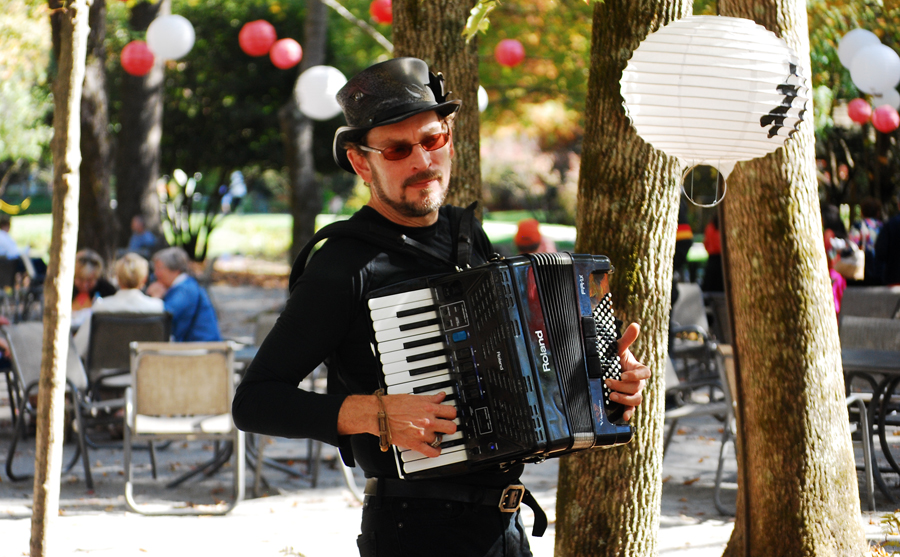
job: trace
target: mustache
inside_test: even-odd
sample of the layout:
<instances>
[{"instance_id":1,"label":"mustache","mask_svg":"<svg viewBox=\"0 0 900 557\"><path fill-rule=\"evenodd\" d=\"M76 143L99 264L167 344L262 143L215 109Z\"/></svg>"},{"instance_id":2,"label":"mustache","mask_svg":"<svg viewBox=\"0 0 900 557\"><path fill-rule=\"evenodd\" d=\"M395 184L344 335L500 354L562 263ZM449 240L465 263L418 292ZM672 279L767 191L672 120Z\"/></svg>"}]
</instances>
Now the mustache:
<instances>
[{"instance_id":1,"label":"mustache","mask_svg":"<svg viewBox=\"0 0 900 557\"><path fill-rule=\"evenodd\" d=\"M442 178L442 171L435 169L431 169L420 172L406 179L403 183L404 188L420 182L432 180L436 180L440 181Z\"/></svg>"}]
</instances>

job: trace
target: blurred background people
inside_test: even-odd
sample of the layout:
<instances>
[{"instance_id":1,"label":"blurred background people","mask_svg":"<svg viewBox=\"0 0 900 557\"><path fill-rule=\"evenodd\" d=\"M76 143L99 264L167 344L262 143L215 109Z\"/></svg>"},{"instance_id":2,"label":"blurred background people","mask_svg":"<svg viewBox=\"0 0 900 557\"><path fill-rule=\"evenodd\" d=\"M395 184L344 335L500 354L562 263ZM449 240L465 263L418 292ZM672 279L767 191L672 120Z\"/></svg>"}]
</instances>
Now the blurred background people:
<instances>
[{"instance_id":1,"label":"blurred background people","mask_svg":"<svg viewBox=\"0 0 900 557\"><path fill-rule=\"evenodd\" d=\"M165 311L164 302L160 299L145 295L142 291L146 283L149 273L149 264L147 260L135 253L127 253L115 263L115 274L119 289L115 294L107 297L98 298L92 307L92 313L111 313L118 312L141 313L161 313ZM74 339L76 347L82 358L86 358L90 337L90 328L91 316L88 316L76 333Z\"/></svg>"},{"instance_id":2,"label":"blurred background people","mask_svg":"<svg viewBox=\"0 0 900 557\"><path fill-rule=\"evenodd\" d=\"M73 311L91 308L97 296L104 297L114 295L117 289L103 276L104 265L101 256L95 251L88 249L83 249L76 253L75 272L72 305Z\"/></svg>"},{"instance_id":3,"label":"blurred background people","mask_svg":"<svg viewBox=\"0 0 900 557\"><path fill-rule=\"evenodd\" d=\"M127 248L127 252L134 252L146 258L151 257L158 244L158 239L154 233L146 228L146 223L141 215L135 215L131 221L131 229L132 231Z\"/></svg>"},{"instance_id":4,"label":"blurred background people","mask_svg":"<svg viewBox=\"0 0 900 557\"><path fill-rule=\"evenodd\" d=\"M0 212L0 257L12 258L16 258L20 256L20 251L17 244L10 235L9 232L11 225L11 219L8 214Z\"/></svg>"},{"instance_id":5,"label":"blurred background people","mask_svg":"<svg viewBox=\"0 0 900 557\"><path fill-rule=\"evenodd\" d=\"M879 233L875 243L875 251L876 261L880 262L883 266L883 276L884 284L891 285L900 285L900 212L884 224ZM898 209L900 209L900 199L898 199Z\"/></svg>"},{"instance_id":6,"label":"blurred background people","mask_svg":"<svg viewBox=\"0 0 900 557\"><path fill-rule=\"evenodd\" d=\"M147 289L148 295L162 299L166 311L172 314L172 328L174 340L179 342L198 341L220 341L221 337L216 313L206 292L190 273L190 261L186 252L181 247L171 247L156 252L152 258L156 280Z\"/></svg>"},{"instance_id":7,"label":"blurred background people","mask_svg":"<svg viewBox=\"0 0 900 557\"><path fill-rule=\"evenodd\" d=\"M835 262L840 259L840 254L847 242L847 232L842 220L837 206L825 204L821 209L823 229L823 237L829 273L832 285L834 303L836 314L840 313L842 297L847 285L847 280L835 267Z\"/></svg>"},{"instance_id":8,"label":"blurred background people","mask_svg":"<svg viewBox=\"0 0 900 557\"><path fill-rule=\"evenodd\" d=\"M529 218L520 221L514 238L514 242L519 254L534 253L549 253L557 251L555 243L553 240L541 234L539 227L539 222L533 218Z\"/></svg>"},{"instance_id":9,"label":"blurred background people","mask_svg":"<svg viewBox=\"0 0 900 557\"><path fill-rule=\"evenodd\" d=\"M724 284L722 262L721 236L718 225L718 214L714 213L705 227L703 244L708 255L703 277L702 286L702 290L706 292L720 292L724 291Z\"/></svg>"},{"instance_id":10,"label":"blurred background people","mask_svg":"<svg viewBox=\"0 0 900 557\"><path fill-rule=\"evenodd\" d=\"M883 225L882 218L882 207L880 202L872 197L865 197L860 204L861 218L851 224L849 232L849 239L857 245L863 252L865 261L864 278L858 285L873 286L883 284L884 265L875 259L875 243L878 235Z\"/></svg>"}]
</instances>

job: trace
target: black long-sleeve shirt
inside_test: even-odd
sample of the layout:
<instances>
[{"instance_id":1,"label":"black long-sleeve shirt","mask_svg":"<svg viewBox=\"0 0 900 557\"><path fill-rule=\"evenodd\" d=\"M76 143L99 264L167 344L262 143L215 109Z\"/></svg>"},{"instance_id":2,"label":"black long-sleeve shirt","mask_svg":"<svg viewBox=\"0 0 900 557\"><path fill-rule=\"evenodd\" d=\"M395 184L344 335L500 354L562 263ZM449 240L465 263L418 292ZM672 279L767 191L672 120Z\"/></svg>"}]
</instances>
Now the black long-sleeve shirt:
<instances>
[{"instance_id":1,"label":"black long-sleeve shirt","mask_svg":"<svg viewBox=\"0 0 900 557\"><path fill-rule=\"evenodd\" d=\"M342 437L337 434L338 413L344 400L349 394L370 394L379 388L380 368L370 346L369 324L365 300L370 291L406 280L450 272L450 267L432 259L408 253L390 252L363 239L343 237L329 239L310 260L300 278L293 284L285 309L263 343L237 390L233 406L234 423L242 430L290 438L311 438L340 447L345 460L355 459L369 477L398 477L392 454L380 452L377 436L365 434ZM451 219L458 219L461 212L459 208L442 207L437 224L419 228L404 227L390 221L371 208L365 207L350 218L375 223L403 234L431 248L448 259L455 260L455 239L451 231ZM479 484L506 485L521 473L521 465L504 472L470 474L456 480ZM326 358L328 362L328 394L315 393L296 388ZM471 266L485 263L493 250L489 240L480 225L475 226Z\"/></svg>"}]
</instances>

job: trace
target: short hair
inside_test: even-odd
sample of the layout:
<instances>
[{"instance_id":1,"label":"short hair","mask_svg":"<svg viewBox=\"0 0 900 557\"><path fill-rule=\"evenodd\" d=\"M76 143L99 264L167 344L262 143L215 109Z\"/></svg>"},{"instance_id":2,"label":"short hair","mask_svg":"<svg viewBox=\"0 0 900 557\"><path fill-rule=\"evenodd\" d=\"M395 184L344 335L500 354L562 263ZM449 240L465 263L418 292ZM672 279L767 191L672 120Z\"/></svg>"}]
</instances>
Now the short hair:
<instances>
[{"instance_id":1,"label":"short hair","mask_svg":"<svg viewBox=\"0 0 900 557\"><path fill-rule=\"evenodd\" d=\"M84 249L76 252L75 271L75 278L84 278L87 276L101 276L104 267L102 257L96 252L90 249Z\"/></svg>"},{"instance_id":2,"label":"short hair","mask_svg":"<svg viewBox=\"0 0 900 557\"><path fill-rule=\"evenodd\" d=\"M119 284L119 288L126 289L133 289L141 287L146 280L149 274L149 265L146 259L135 253L127 253L115 263L115 273Z\"/></svg>"},{"instance_id":3,"label":"short hair","mask_svg":"<svg viewBox=\"0 0 900 557\"><path fill-rule=\"evenodd\" d=\"M882 206L880 201L873 197L866 197L861 201L860 206L861 214L864 218L881 219L882 213Z\"/></svg>"},{"instance_id":4,"label":"short hair","mask_svg":"<svg viewBox=\"0 0 900 557\"><path fill-rule=\"evenodd\" d=\"M152 258L154 263L159 263L170 270L189 274L190 270L189 264L190 260L183 248L175 246L163 249L155 253Z\"/></svg>"},{"instance_id":5,"label":"short hair","mask_svg":"<svg viewBox=\"0 0 900 557\"><path fill-rule=\"evenodd\" d=\"M0 228L8 229L11 224L11 219L10 215L4 212L0 211Z\"/></svg>"}]
</instances>

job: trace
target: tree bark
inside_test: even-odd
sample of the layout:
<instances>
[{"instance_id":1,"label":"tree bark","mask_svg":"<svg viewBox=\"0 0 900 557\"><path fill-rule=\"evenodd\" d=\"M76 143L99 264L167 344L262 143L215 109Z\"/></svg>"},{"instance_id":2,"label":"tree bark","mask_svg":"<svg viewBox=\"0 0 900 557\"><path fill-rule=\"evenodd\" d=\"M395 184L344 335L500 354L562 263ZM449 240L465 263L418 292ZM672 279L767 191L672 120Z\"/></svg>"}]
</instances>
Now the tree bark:
<instances>
[{"instance_id":1,"label":"tree bark","mask_svg":"<svg viewBox=\"0 0 900 557\"><path fill-rule=\"evenodd\" d=\"M462 32L475 0L397 0L392 3L394 57L412 56L424 60L434 72L443 72L451 98L462 99L462 106L456 118L453 131L453 142L456 154L446 203L463 206L482 199L480 159L480 115L477 102L477 92L479 83L478 68L477 37L467 44Z\"/></svg>"},{"instance_id":2,"label":"tree bark","mask_svg":"<svg viewBox=\"0 0 900 557\"><path fill-rule=\"evenodd\" d=\"M80 186L78 247L94 249L109 261L115 258L116 222L110 204L110 146L108 138L108 102L106 88L105 52L104 42L106 31L106 0L93 0L90 9L90 34L88 38L88 53L81 102L81 152L82 156Z\"/></svg>"},{"instance_id":3,"label":"tree bark","mask_svg":"<svg viewBox=\"0 0 900 557\"><path fill-rule=\"evenodd\" d=\"M322 209L322 186L316 178L313 151L313 140L314 122L302 113L300 106L299 76L290 99L279 111L281 127L290 182L292 226L292 241L290 257L292 262L314 234L316 217ZM299 74L313 66L324 64L328 22L326 6L319 0L307 0L307 14L305 24L305 40Z\"/></svg>"},{"instance_id":4,"label":"tree bark","mask_svg":"<svg viewBox=\"0 0 900 557\"><path fill-rule=\"evenodd\" d=\"M738 507L734 531L725 554L732 556L795 555L862 555L867 547L859 521L860 511L857 477L846 408L836 319L824 249L815 173L813 128L808 122L782 148L764 158L740 164L730 176L728 192L724 202L730 296L734 314L734 343L740 362L738 381L739 469ZM781 37L796 51L803 67L810 68L806 4L798 0L718 0L720 15L752 19Z\"/></svg>"},{"instance_id":5,"label":"tree bark","mask_svg":"<svg viewBox=\"0 0 900 557\"><path fill-rule=\"evenodd\" d=\"M156 185L160 169L160 143L162 135L164 63L157 61L149 73L141 77L127 75L123 77L122 105L119 119L121 126L116 147L116 216L118 227L118 247L125 247L131 235L130 222L135 215L143 215L147 228L159 233L160 226L159 201ZM156 16L171 13L171 0L160 0L156 2L143 2L132 7L131 27L138 31L145 30Z\"/></svg>"},{"instance_id":6,"label":"tree bark","mask_svg":"<svg viewBox=\"0 0 900 557\"><path fill-rule=\"evenodd\" d=\"M626 323L639 322L642 334L631 351L654 371L641 404L631 421L636 431L629 446L570 455L561 459L558 486L555 555L560 556L644 556L656 555L662 484L661 478L664 401L664 360L666 356L678 201L679 162L654 149L640 139L623 112L619 83L630 55L649 33L675 19L690 15L692 5L686 0L608 0L594 5L590 74L586 104L586 124L579 181L576 252L608 255L616 270L610 281L617 316Z\"/></svg>"},{"instance_id":7,"label":"tree bark","mask_svg":"<svg viewBox=\"0 0 900 557\"><path fill-rule=\"evenodd\" d=\"M54 554L52 547L53 524L58 516L64 418L64 398L67 356L70 336L71 301L78 222L80 146L80 108L89 24L89 10L87 0L69 0L53 16L60 32L58 71L53 88L54 100L54 136L51 144L54 166L53 199L53 223L49 265L44 293L44 331L38 405L32 523L30 549L32 557ZM50 8L60 8L56 0L50 0Z\"/></svg>"}]
</instances>

